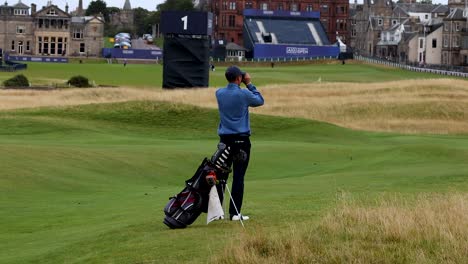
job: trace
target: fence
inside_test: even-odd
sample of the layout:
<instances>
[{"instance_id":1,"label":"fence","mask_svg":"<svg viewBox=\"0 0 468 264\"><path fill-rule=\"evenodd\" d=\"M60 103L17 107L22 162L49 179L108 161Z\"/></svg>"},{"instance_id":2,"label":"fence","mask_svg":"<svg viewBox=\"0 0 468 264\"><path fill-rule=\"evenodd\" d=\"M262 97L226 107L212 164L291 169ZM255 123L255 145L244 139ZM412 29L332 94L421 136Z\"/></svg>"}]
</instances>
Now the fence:
<instances>
[{"instance_id":1,"label":"fence","mask_svg":"<svg viewBox=\"0 0 468 264\"><path fill-rule=\"evenodd\" d=\"M262 58L250 58L252 59L241 57L235 57L215 58L211 58L212 63L213 62L295 62L308 61L329 60L335 60L338 58L335 56L322 56L318 57L290 57Z\"/></svg>"},{"instance_id":2,"label":"fence","mask_svg":"<svg viewBox=\"0 0 468 264\"><path fill-rule=\"evenodd\" d=\"M411 71L429 73L442 75L453 76L459 77L468 78L468 73L464 72L460 72L443 70L428 68L419 67L402 64L375 58L370 58L358 55L354 55L354 59L366 62L368 63L379 64L391 67L399 68Z\"/></svg>"}]
</instances>

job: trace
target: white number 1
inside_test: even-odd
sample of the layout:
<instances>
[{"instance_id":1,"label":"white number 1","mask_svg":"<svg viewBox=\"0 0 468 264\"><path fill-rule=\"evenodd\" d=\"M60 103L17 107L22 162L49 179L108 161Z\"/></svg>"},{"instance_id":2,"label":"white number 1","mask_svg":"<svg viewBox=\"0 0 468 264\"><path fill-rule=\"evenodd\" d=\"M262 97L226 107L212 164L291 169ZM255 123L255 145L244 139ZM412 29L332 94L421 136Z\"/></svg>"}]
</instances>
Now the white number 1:
<instances>
[{"instance_id":1,"label":"white number 1","mask_svg":"<svg viewBox=\"0 0 468 264\"><path fill-rule=\"evenodd\" d=\"M188 18L188 16L185 16L180 19L184 22L184 28L182 29L187 30Z\"/></svg>"}]
</instances>

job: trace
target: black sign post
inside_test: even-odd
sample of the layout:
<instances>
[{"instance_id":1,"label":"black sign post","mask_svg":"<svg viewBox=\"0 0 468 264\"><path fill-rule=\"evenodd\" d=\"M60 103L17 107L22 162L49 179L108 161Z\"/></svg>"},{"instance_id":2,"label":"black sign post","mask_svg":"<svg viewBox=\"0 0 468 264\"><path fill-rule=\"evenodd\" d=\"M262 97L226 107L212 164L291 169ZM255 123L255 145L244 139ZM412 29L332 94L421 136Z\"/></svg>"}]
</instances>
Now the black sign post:
<instances>
[{"instance_id":1,"label":"black sign post","mask_svg":"<svg viewBox=\"0 0 468 264\"><path fill-rule=\"evenodd\" d=\"M163 88L171 89L175 88L208 87L209 81L209 52L210 36L212 35L213 21L211 13L203 12L171 11L166 11L162 13L161 22L161 30L164 35L163 59L164 63L163 74Z\"/></svg>"}]
</instances>

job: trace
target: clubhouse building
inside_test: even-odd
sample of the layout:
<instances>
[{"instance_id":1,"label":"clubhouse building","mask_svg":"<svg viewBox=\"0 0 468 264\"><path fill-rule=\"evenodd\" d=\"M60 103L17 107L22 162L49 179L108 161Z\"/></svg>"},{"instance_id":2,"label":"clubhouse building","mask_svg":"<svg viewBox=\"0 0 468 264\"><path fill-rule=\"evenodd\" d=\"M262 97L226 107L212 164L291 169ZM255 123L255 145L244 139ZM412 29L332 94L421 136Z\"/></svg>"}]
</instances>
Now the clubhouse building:
<instances>
[{"instance_id":1,"label":"clubhouse building","mask_svg":"<svg viewBox=\"0 0 468 264\"><path fill-rule=\"evenodd\" d=\"M35 4L31 4L31 8L20 1L11 6L6 2L0 6L0 49L12 55L29 55L57 57L72 56L99 56L103 47L104 27L104 18L97 16L84 16L82 12L74 12L74 16L68 12L68 4L63 11L50 1L47 5L38 10Z\"/></svg>"}]
</instances>

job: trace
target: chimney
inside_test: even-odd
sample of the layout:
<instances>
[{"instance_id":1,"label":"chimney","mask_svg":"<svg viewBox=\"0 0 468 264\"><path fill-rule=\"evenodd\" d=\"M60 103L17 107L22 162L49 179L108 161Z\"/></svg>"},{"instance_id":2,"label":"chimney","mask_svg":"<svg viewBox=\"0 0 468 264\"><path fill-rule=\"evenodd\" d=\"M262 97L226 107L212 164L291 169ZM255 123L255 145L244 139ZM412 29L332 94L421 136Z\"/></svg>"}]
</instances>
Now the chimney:
<instances>
[{"instance_id":1,"label":"chimney","mask_svg":"<svg viewBox=\"0 0 468 264\"><path fill-rule=\"evenodd\" d=\"M67 2L65 8L65 13L69 13L69 7Z\"/></svg>"},{"instance_id":2,"label":"chimney","mask_svg":"<svg viewBox=\"0 0 468 264\"><path fill-rule=\"evenodd\" d=\"M34 4L31 4L31 15L35 14L37 10L37 8L36 4L32 3Z\"/></svg>"}]
</instances>

